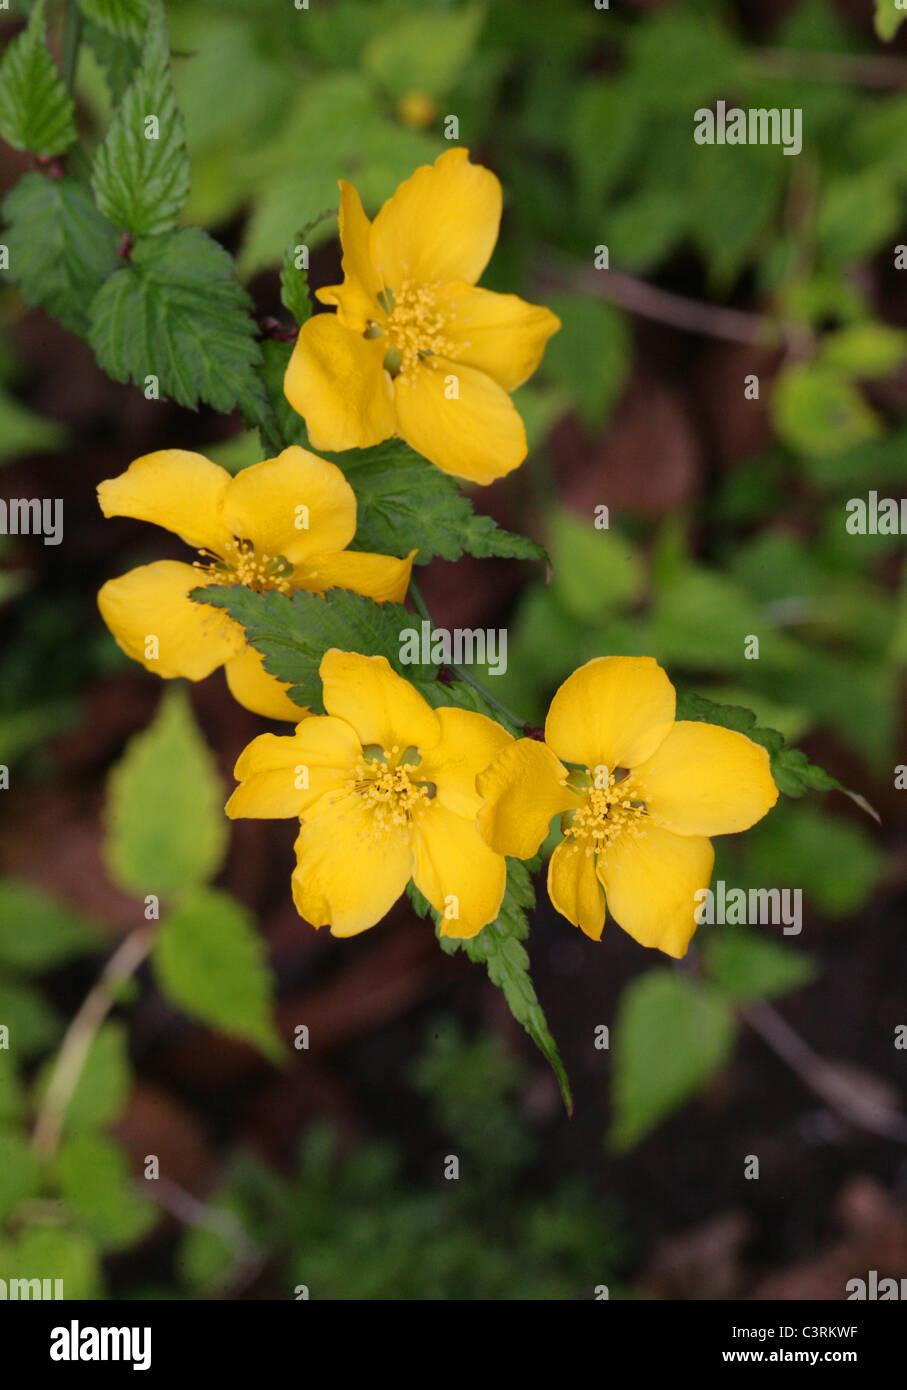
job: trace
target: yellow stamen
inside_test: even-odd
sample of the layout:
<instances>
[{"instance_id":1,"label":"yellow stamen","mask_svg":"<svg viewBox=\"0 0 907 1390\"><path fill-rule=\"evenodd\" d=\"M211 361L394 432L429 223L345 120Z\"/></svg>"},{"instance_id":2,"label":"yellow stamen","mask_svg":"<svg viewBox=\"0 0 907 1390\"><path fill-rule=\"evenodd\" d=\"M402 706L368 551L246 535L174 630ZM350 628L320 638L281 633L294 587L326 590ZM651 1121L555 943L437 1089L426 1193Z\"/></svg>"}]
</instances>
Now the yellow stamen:
<instances>
[{"instance_id":1,"label":"yellow stamen","mask_svg":"<svg viewBox=\"0 0 907 1390\"><path fill-rule=\"evenodd\" d=\"M355 792L364 799L366 807L372 814L373 832L377 834L408 828L416 812L434 796L435 788L431 782L417 780L418 760L412 762L413 748L402 749L395 745L390 750L376 749L374 745L369 745L355 765L346 785L348 792Z\"/></svg>"},{"instance_id":2,"label":"yellow stamen","mask_svg":"<svg viewBox=\"0 0 907 1390\"><path fill-rule=\"evenodd\" d=\"M401 377L411 376L415 369L424 358L434 355L450 356L454 350L453 344L444 336L445 319L437 306L437 292L441 282L419 286L407 278L386 302L391 306L386 322L386 331L392 350L391 361Z\"/></svg>"},{"instance_id":3,"label":"yellow stamen","mask_svg":"<svg viewBox=\"0 0 907 1390\"><path fill-rule=\"evenodd\" d=\"M292 593L291 580L293 566L282 556L270 556L265 553L257 554L251 541L240 538L235 538L224 546L225 553L222 557L199 551L208 563L194 562L196 566L210 575L213 581L229 584L240 584L262 593L268 590L275 590L287 594Z\"/></svg>"},{"instance_id":4,"label":"yellow stamen","mask_svg":"<svg viewBox=\"0 0 907 1390\"><path fill-rule=\"evenodd\" d=\"M639 788L635 786L632 773L618 781L613 771L609 773L608 787L595 786L595 774L590 771L583 806L565 816L564 838L585 851L586 855L603 853L619 836L627 835L636 841L646 836L646 808L641 802Z\"/></svg>"}]
</instances>

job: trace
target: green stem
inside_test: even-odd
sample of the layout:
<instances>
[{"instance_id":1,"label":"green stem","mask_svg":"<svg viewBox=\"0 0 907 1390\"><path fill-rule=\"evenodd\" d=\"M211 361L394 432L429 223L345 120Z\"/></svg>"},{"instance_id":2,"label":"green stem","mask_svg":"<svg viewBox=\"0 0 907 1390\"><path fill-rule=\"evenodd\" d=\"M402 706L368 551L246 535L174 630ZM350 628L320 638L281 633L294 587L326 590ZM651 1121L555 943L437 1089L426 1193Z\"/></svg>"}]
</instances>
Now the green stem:
<instances>
[{"instance_id":1,"label":"green stem","mask_svg":"<svg viewBox=\"0 0 907 1390\"><path fill-rule=\"evenodd\" d=\"M76 0L68 0L64 23L62 67L63 80L68 91L71 95L74 88L78 56L82 33L82 16Z\"/></svg>"},{"instance_id":2,"label":"green stem","mask_svg":"<svg viewBox=\"0 0 907 1390\"><path fill-rule=\"evenodd\" d=\"M451 663L448 668L455 673L457 677L477 691L489 705L495 709L515 727L524 730L529 728L528 722L522 719L499 700L475 677L466 669ZM434 621L417 582L411 578L409 592L415 608L421 617L435 627Z\"/></svg>"}]
</instances>

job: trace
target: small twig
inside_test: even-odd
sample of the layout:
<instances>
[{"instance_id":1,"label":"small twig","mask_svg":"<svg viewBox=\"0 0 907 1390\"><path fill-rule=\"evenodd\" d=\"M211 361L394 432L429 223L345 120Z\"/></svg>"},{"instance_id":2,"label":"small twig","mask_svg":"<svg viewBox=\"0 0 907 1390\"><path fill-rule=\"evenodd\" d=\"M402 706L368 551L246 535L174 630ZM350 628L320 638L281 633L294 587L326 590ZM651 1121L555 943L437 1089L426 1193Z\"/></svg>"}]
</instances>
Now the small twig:
<instances>
[{"instance_id":1,"label":"small twig","mask_svg":"<svg viewBox=\"0 0 907 1390\"><path fill-rule=\"evenodd\" d=\"M770 1004L762 1003L740 1006L739 1014L762 1039L800 1078L807 1086L824 1100L829 1107L851 1124L868 1132L907 1144L907 1117L892 1108L870 1089L861 1086L839 1067L826 1061L789 1026Z\"/></svg>"},{"instance_id":2,"label":"small twig","mask_svg":"<svg viewBox=\"0 0 907 1390\"><path fill-rule=\"evenodd\" d=\"M636 315L691 333L749 345L770 348L786 343L796 355L809 355L813 345L813 335L798 323L779 323L766 316L698 301L664 290L623 272L587 270L565 273L543 269L540 273L541 281L553 287L574 288L605 299Z\"/></svg>"},{"instance_id":3,"label":"small twig","mask_svg":"<svg viewBox=\"0 0 907 1390\"><path fill-rule=\"evenodd\" d=\"M265 1264L265 1255L250 1238L235 1214L227 1208L212 1206L195 1197L177 1184L166 1178L160 1178L152 1182L137 1183L137 1190L154 1201L184 1225L209 1230L220 1236L233 1253L233 1261L230 1267L208 1292L211 1297L218 1290L232 1289L251 1280Z\"/></svg>"},{"instance_id":4,"label":"small twig","mask_svg":"<svg viewBox=\"0 0 907 1390\"><path fill-rule=\"evenodd\" d=\"M898 58L885 55L810 52L770 48L749 49L746 60L766 73L779 76L840 83L850 83L871 88L896 89L907 87L907 64Z\"/></svg>"},{"instance_id":5,"label":"small twig","mask_svg":"<svg viewBox=\"0 0 907 1390\"><path fill-rule=\"evenodd\" d=\"M101 1026L116 1001L116 993L122 984L132 976L149 954L153 939L153 929L144 925L133 930L120 944L107 963L98 981L86 997L67 1030L36 1121L32 1142L35 1152L44 1157L51 1157L59 1144L66 1111L76 1089L92 1044Z\"/></svg>"}]
</instances>

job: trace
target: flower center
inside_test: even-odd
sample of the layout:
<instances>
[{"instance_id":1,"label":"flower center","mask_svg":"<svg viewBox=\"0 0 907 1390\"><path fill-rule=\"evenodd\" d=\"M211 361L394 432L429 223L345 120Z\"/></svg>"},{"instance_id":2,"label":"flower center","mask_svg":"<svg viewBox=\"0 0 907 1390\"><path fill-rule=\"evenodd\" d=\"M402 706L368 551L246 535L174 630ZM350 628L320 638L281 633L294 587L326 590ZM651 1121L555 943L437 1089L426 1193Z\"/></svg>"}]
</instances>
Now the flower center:
<instances>
[{"instance_id":1,"label":"flower center","mask_svg":"<svg viewBox=\"0 0 907 1390\"><path fill-rule=\"evenodd\" d=\"M587 854L597 855L607 849L619 836L627 834L636 840L646 835L645 821L647 813L631 773L618 780L614 771L608 772L608 786L600 785L603 781L602 770L588 770L579 777L583 785L576 788L585 792L584 804L575 811L566 813L564 820L564 839L572 841Z\"/></svg>"},{"instance_id":2,"label":"flower center","mask_svg":"<svg viewBox=\"0 0 907 1390\"><path fill-rule=\"evenodd\" d=\"M405 280L396 291L385 290L378 297L388 314L384 326L389 344L383 366L394 376L411 374L421 361L433 355L449 356L453 351L453 345L444 335L445 320L437 305L437 292L441 282L419 286L411 280ZM367 331L367 336L378 336L381 332L381 325L373 324Z\"/></svg>"},{"instance_id":3,"label":"flower center","mask_svg":"<svg viewBox=\"0 0 907 1390\"><path fill-rule=\"evenodd\" d=\"M434 796L436 789L433 783L418 779L419 753L413 746L402 751L397 744L387 751L373 744L363 749L363 757L357 761L347 782L347 790L355 792L364 799L366 808L371 812L375 831L382 832L408 827L416 812Z\"/></svg>"},{"instance_id":4,"label":"flower center","mask_svg":"<svg viewBox=\"0 0 907 1390\"><path fill-rule=\"evenodd\" d=\"M293 566L282 556L270 556L265 553L258 554L250 540L235 538L226 544L224 557L217 556L203 550L199 551L207 563L194 562L196 566L210 575L213 581L229 584L241 584L260 593L273 589L288 594L292 592L291 581Z\"/></svg>"}]
</instances>

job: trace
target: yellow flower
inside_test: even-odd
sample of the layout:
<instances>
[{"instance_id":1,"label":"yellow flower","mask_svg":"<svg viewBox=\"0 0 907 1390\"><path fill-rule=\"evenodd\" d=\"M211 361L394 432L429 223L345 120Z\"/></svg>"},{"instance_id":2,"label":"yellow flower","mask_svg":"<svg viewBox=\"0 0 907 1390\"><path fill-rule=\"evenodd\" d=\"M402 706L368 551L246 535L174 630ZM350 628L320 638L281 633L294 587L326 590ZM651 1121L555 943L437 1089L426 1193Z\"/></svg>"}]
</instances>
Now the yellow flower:
<instances>
[{"instance_id":1,"label":"yellow flower","mask_svg":"<svg viewBox=\"0 0 907 1390\"><path fill-rule=\"evenodd\" d=\"M142 566L104 584L97 598L101 614L123 651L163 678L184 677L196 682L223 665L230 691L242 705L267 717L298 721L304 712L286 693L289 687L265 672L259 653L246 643L243 628L222 611L189 600L191 590L208 585L242 584L261 592L266 590L323 592L332 587L346 588L380 601L402 601L406 594L414 551L407 559L345 550L356 532L356 497L338 467L294 445L274 458L245 469L234 477L201 455L183 450L163 450L136 459L121 476L101 483L97 493L104 516L130 516L172 530L204 557L192 563L164 560Z\"/></svg>"},{"instance_id":2,"label":"yellow flower","mask_svg":"<svg viewBox=\"0 0 907 1390\"><path fill-rule=\"evenodd\" d=\"M291 406L305 418L312 447L333 451L372 446L396 434L444 471L485 485L517 467L527 454L524 424L508 396L537 369L548 338L561 326L548 309L475 287L496 244L502 205L501 183L490 171L469 162L467 149L455 148L441 155L432 166L422 166L395 191L370 224L355 188L342 180L339 221L343 255L344 284L319 290L318 299L337 308L337 314L318 314L304 323L286 373L284 389Z\"/></svg>"},{"instance_id":3,"label":"yellow flower","mask_svg":"<svg viewBox=\"0 0 907 1390\"><path fill-rule=\"evenodd\" d=\"M552 855L548 873L548 892L556 909L591 938L600 940L608 907L619 925L640 943L682 958L696 927L697 892L709 886L715 856L708 836L746 830L769 811L778 797L766 750L739 733L711 724L675 720L676 690L653 658L611 657L595 659L573 673L556 692L547 717L544 743L525 738L508 745L476 782L485 802L479 814L479 825L490 846L502 853L527 859L539 850L553 816L560 814L564 837Z\"/></svg>"},{"instance_id":4,"label":"yellow flower","mask_svg":"<svg viewBox=\"0 0 907 1390\"><path fill-rule=\"evenodd\" d=\"M353 936L380 921L411 880L442 917L442 934L471 938L498 915L505 887L506 861L487 846L475 825L480 799L475 788L476 775L512 739L504 729L483 715L454 708L432 709L416 689L393 671L386 659L330 649L320 665L326 716L308 716L290 737L263 734L247 746L234 772L240 784L226 806L229 817L300 817L292 890L298 913L315 927L329 925L334 936Z\"/></svg>"}]
</instances>

